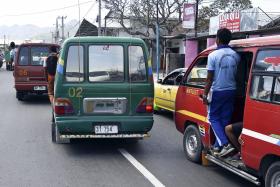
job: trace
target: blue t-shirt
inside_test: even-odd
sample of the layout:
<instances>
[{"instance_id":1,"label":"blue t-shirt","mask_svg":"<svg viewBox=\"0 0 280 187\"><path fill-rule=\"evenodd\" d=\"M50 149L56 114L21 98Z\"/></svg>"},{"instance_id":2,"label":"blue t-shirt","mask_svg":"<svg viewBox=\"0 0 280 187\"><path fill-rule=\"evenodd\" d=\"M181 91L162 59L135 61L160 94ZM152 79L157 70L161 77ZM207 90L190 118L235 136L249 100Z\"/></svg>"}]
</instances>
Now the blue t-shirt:
<instances>
[{"instance_id":1,"label":"blue t-shirt","mask_svg":"<svg viewBox=\"0 0 280 187\"><path fill-rule=\"evenodd\" d=\"M229 47L221 47L209 54L208 58L207 67L208 71L212 71L214 72L214 76L212 85L211 90L214 91L236 90L236 75L238 64L240 60L240 58L238 54L233 50Z\"/></svg>"}]
</instances>

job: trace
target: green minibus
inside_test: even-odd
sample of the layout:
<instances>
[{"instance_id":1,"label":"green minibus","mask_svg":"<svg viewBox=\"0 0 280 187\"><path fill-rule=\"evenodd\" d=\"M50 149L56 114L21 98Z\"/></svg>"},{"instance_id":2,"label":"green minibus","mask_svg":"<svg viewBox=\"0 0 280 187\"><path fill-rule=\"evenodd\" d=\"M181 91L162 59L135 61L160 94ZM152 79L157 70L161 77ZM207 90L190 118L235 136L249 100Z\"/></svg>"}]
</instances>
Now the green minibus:
<instances>
[{"instance_id":1,"label":"green minibus","mask_svg":"<svg viewBox=\"0 0 280 187\"><path fill-rule=\"evenodd\" d=\"M55 80L55 89L53 109L52 136L53 142L60 143L68 143L71 139L80 138L132 138L137 140L149 136L149 132L153 125L153 98L154 94L152 69L148 54L148 50L143 40L138 38L110 37L92 37L76 37L66 40L63 45L58 62Z\"/></svg>"}]
</instances>

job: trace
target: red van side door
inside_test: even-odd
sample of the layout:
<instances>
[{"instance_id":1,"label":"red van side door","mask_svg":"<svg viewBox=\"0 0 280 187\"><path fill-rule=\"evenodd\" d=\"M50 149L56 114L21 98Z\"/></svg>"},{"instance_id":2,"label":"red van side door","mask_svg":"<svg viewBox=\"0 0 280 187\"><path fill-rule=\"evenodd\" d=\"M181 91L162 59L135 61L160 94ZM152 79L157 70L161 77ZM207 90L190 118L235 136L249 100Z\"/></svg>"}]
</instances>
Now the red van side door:
<instances>
[{"instance_id":1,"label":"red van side door","mask_svg":"<svg viewBox=\"0 0 280 187\"><path fill-rule=\"evenodd\" d=\"M203 104L201 97L203 93L207 75L207 56L201 56L196 59L191 67L187 71L183 81L178 90L176 98L176 103L175 110L176 108L175 119L176 127L179 131L183 133L185 129L186 122L189 122L197 124L201 134L203 138L202 139L204 145L209 143L206 133L209 131L209 126L207 118L207 106Z\"/></svg>"}]
</instances>

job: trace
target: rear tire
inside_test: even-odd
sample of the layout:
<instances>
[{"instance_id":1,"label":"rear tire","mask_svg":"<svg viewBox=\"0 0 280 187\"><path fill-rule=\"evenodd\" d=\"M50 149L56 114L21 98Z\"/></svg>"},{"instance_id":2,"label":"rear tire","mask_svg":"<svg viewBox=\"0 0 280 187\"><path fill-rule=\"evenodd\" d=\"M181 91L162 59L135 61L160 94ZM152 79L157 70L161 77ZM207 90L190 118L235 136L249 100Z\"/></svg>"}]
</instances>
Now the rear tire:
<instances>
[{"instance_id":1,"label":"rear tire","mask_svg":"<svg viewBox=\"0 0 280 187\"><path fill-rule=\"evenodd\" d=\"M57 126L53 121L52 123L51 129L52 135L52 142L59 144L65 144L70 143L70 139L66 138L60 138L60 134L58 130Z\"/></svg>"},{"instance_id":2,"label":"rear tire","mask_svg":"<svg viewBox=\"0 0 280 187\"><path fill-rule=\"evenodd\" d=\"M23 101L25 97L25 93L20 91L17 91L16 93L16 97L19 101Z\"/></svg>"},{"instance_id":3,"label":"rear tire","mask_svg":"<svg viewBox=\"0 0 280 187\"><path fill-rule=\"evenodd\" d=\"M280 161L276 161L278 162L273 163L269 168L266 173L265 178L265 187L275 187L280 186Z\"/></svg>"},{"instance_id":4,"label":"rear tire","mask_svg":"<svg viewBox=\"0 0 280 187\"><path fill-rule=\"evenodd\" d=\"M183 141L184 152L188 160L189 160L196 163L201 163L202 147L203 147L202 144L201 137L199 131L196 126L192 125L189 125L185 130L184 134Z\"/></svg>"}]
</instances>

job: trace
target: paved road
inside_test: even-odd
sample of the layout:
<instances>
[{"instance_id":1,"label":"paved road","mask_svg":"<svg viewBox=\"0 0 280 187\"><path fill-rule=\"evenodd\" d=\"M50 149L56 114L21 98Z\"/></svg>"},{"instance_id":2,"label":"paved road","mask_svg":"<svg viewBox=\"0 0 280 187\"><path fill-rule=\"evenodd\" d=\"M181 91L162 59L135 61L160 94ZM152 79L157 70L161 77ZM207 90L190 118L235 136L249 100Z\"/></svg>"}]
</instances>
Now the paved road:
<instances>
[{"instance_id":1,"label":"paved road","mask_svg":"<svg viewBox=\"0 0 280 187\"><path fill-rule=\"evenodd\" d=\"M229 187L244 186L255 186L250 183L219 167L215 166L204 167L187 161L184 156L182 146L182 135L176 131L172 118L172 114L166 113L159 115L155 115L155 122L154 127L151 132L152 137L134 144L129 142L119 141L98 140L90 141L77 141L70 145L60 145L51 143L50 120L50 106L46 97L32 97L24 102L17 101L15 97L15 91L13 88L13 79L12 72L8 72L2 68L0 72L0 158L0 186L95 186L153 186L151 182L141 173L120 153L125 151L140 163L162 184L166 186L213 187L225 186ZM148 171L144 171L146 175Z\"/></svg>"}]
</instances>

